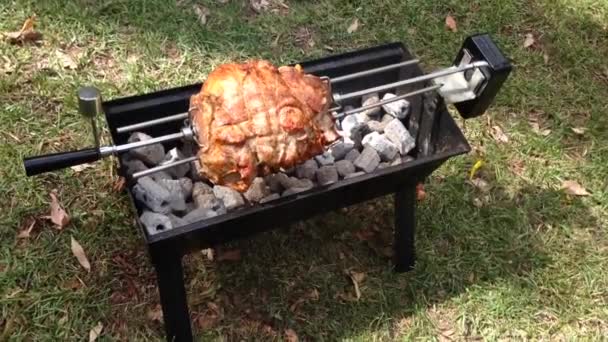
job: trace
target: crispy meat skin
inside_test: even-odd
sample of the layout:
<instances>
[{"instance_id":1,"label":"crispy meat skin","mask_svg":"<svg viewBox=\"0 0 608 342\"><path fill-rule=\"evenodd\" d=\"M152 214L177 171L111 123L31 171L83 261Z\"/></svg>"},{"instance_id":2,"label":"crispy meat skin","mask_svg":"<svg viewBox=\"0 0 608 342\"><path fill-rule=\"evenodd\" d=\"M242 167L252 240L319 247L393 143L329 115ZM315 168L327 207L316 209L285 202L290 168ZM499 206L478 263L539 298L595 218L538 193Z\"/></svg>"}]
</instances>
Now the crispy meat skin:
<instances>
[{"instance_id":1,"label":"crispy meat skin","mask_svg":"<svg viewBox=\"0 0 608 342\"><path fill-rule=\"evenodd\" d=\"M190 109L199 144L200 173L215 184L225 185L241 192L246 191L256 176L263 176L283 168L289 168L323 152L327 146L339 138L334 126L334 119L328 111L331 100L329 85L316 76L304 74L301 68L284 66L279 68L264 60L253 60L240 64L224 64L215 69L208 77L199 93L190 98Z\"/></svg>"}]
</instances>

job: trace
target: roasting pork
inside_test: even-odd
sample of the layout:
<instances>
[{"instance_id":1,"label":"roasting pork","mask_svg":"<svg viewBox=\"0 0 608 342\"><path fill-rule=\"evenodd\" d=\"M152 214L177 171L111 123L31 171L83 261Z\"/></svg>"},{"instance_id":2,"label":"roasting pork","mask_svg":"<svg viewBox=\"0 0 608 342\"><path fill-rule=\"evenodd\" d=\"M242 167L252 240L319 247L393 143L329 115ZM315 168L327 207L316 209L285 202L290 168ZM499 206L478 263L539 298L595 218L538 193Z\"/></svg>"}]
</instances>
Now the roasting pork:
<instances>
[{"instance_id":1,"label":"roasting pork","mask_svg":"<svg viewBox=\"0 0 608 342\"><path fill-rule=\"evenodd\" d=\"M225 64L218 67L209 75L200 92L190 98L190 112L199 147L200 173L214 184L225 185L241 192L246 191L256 176L261 176L294 166L324 152L327 146L339 138L332 116L328 109L332 102L329 84L317 76L304 73L300 67L283 66L278 68L265 60L254 60L239 64Z\"/></svg>"}]
</instances>

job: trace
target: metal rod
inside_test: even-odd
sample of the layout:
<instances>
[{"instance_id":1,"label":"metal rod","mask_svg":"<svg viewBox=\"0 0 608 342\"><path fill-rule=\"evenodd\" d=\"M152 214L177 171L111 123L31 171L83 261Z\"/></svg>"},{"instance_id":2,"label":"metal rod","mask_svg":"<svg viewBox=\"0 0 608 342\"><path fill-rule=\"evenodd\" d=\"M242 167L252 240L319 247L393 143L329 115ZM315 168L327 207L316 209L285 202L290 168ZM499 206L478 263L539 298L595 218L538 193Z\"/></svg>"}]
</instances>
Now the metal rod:
<instances>
[{"instance_id":1,"label":"metal rod","mask_svg":"<svg viewBox=\"0 0 608 342\"><path fill-rule=\"evenodd\" d=\"M380 101L376 103L369 105L360 107L335 115L334 118L338 119L348 115L350 115L364 111L373 108L377 107L393 102L398 101L403 99L421 94L441 88L444 85L440 84L439 85L435 85L424 88L388 99Z\"/></svg>"},{"instance_id":2,"label":"metal rod","mask_svg":"<svg viewBox=\"0 0 608 342\"><path fill-rule=\"evenodd\" d=\"M356 78L370 75L397 68L414 64L416 64L420 61L418 59L415 59L402 62L381 67L377 68L349 74L342 76L331 78L331 83L337 83Z\"/></svg>"},{"instance_id":3,"label":"metal rod","mask_svg":"<svg viewBox=\"0 0 608 342\"><path fill-rule=\"evenodd\" d=\"M158 143L161 143L175 140L186 139L192 138L194 136L193 132L190 127L183 127L180 132L166 135L146 140L120 145L104 146L100 147L100 153L102 157L114 154L115 155L119 153L146 146Z\"/></svg>"},{"instance_id":4,"label":"metal rod","mask_svg":"<svg viewBox=\"0 0 608 342\"><path fill-rule=\"evenodd\" d=\"M136 179L145 176L174 167L191 162L198 160L198 157L194 156L192 157L187 158L174 162L165 164L152 168L143 171L137 172L132 175L132 178Z\"/></svg>"},{"instance_id":5,"label":"metal rod","mask_svg":"<svg viewBox=\"0 0 608 342\"><path fill-rule=\"evenodd\" d=\"M334 94L334 101L338 103L345 100L362 96L368 94L383 91L402 86L421 82L444 76L461 72L472 69L488 66L488 63L484 61L478 61L466 65L453 68L444 69L431 73L408 79L392 83L361 90L345 94L344 95Z\"/></svg>"},{"instance_id":6,"label":"metal rod","mask_svg":"<svg viewBox=\"0 0 608 342\"><path fill-rule=\"evenodd\" d=\"M181 113L161 118L147 121L135 124L125 126L117 128L117 133L123 133L137 130L142 128L146 128L152 126L169 122L176 121L188 118L188 112L184 113Z\"/></svg>"}]
</instances>

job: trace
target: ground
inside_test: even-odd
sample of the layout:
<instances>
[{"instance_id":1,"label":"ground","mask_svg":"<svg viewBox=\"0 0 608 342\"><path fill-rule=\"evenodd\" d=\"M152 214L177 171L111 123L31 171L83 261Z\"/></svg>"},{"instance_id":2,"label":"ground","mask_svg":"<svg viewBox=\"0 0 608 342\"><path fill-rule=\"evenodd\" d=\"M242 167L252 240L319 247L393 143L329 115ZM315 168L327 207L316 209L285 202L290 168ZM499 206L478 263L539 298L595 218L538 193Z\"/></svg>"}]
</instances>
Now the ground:
<instances>
[{"instance_id":1,"label":"ground","mask_svg":"<svg viewBox=\"0 0 608 342\"><path fill-rule=\"evenodd\" d=\"M80 0L0 1L0 32L18 31L26 17L37 14L36 27L44 36L38 45L0 42L0 312L0 340L84 340L98 323L104 325L99 340L162 340L155 278L139 233L134 228L128 197L114 189L116 176L111 158L79 172L69 169L32 178L25 177L21 159L30 155L81 148L91 143L88 125L77 113L75 95L79 86L90 83L100 88L105 98L121 97L198 82L219 63L250 57L268 58L276 63L288 63L392 41L403 41L422 61L426 70L449 65L466 35L489 31L517 68L486 115L465 122L450 108L474 149L470 154L452 159L426 181L427 197L418 204L418 264L411 274L394 274L387 254L393 208L391 198L382 198L296 224L288 233L272 232L227 246L212 260L200 252L185 260L194 328L202 340L277 339L368 341L498 339L598 339L608 335L608 215L606 87L608 83L608 2L599 0L405 1L284 1L285 7L272 0L259 14L243 1ZM72 221L60 231L46 218L53 188ZM72 237L81 244L91 264L90 273L81 267L69 248ZM578 182L589 195L576 197L561 187L564 181ZM480 159L484 164L475 176L487 183L477 187L467 182L471 168ZM445 27L448 14L456 20L457 32ZM36 220L29 238L17 236ZM357 301L353 279L357 282L361 296ZM110 141L104 126L103 142ZM205 25L200 21L208 8Z\"/></svg>"}]
</instances>

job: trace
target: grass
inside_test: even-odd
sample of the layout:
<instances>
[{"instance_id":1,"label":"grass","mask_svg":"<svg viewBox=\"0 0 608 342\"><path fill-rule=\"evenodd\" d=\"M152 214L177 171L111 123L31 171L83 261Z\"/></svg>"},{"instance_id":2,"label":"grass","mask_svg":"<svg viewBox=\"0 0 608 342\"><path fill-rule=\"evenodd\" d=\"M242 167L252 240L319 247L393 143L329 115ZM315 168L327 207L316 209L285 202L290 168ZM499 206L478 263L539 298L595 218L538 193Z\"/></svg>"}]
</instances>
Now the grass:
<instances>
[{"instance_id":1,"label":"grass","mask_svg":"<svg viewBox=\"0 0 608 342\"><path fill-rule=\"evenodd\" d=\"M162 326L150 316L158 305L155 279L140 237L134 229L126 195L111 190L116 177L111 159L76 174L70 169L29 179L22 170L22 157L88 146L91 137L76 110L75 92L82 83L97 85L107 99L198 82L216 65L231 60L258 56L282 64L392 41L404 41L429 69L450 64L465 35L489 31L517 67L489 112L481 118L459 123L475 150L471 154L451 160L427 181L427 199L419 204L417 251L419 258L415 271L404 275L392 273L390 260L382 255L382 248L390 244L392 202L386 197L299 223L287 235L270 232L228 247L242 251L241 261L209 261L199 253L185 258L188 288L196 333L202 340L281 339L290 328L302 339L366 341L471 339L596 340L608 337L608 237L607 233L608 165L606 102L608 2L596 0L414 1L287 1L290 9L256 15L241 1L196 1L210 8L209 22L201 28L189 1L26 1L0 1L0 32L17 30L25 18L35 12L44 38L40 46L0 44L0 244L0 340L83 340L98 321L104 325L101 340L162 340ZM60 232L40 218L30 239L16 237L29 218L47 215L50 190L56 189L73 222ZM487 193L466 184L467 172L478 158L486 162L480 174L492 187ZM91 272L84 271L70 253L70 236L82 243L92 264ZM588 197L571 197L559 189L564 180L576 180L592 193ZM352 301L353 285L344 272L364 273L360 301ZM76 70L65 68L56 50L63 50L77 62ZM506 144L496 141L490 133L493 126L500 126L510 139ZM446 31L443 20L448 13L458 20L458 33ZM358 31L348 35L347 28L356 16L362 22ZM521 46L528 32L538 41L531 49ZM542 136L529 124L533 120L551 133ZM573 133L574 127L586 127L584 135ZM372 240L357 239L371 232Z\"/></svg>"}]
</instances>

